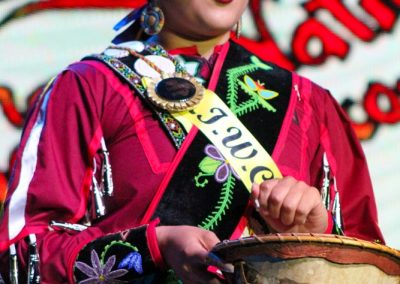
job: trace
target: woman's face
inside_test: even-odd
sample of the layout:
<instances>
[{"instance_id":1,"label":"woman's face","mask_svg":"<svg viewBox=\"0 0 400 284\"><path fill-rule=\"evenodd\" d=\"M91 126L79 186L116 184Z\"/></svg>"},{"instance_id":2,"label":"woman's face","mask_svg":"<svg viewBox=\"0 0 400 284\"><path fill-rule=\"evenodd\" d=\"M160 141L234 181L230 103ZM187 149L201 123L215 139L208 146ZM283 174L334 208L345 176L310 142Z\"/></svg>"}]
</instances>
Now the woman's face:
<instances>
[{"instance_id":1,"label":"woman's face","mask_svg":"<svg viewBox=\"0 0 400 284\"><path fill-rule=\"evenodd\" d=\"M221 35L229 31L238 21L241 15L244 11L249 0L161 0L160 5L165 15L165 24L164 28L177 35L184 38L194 40L203 40Z\"/></svg>"}]
</instances>

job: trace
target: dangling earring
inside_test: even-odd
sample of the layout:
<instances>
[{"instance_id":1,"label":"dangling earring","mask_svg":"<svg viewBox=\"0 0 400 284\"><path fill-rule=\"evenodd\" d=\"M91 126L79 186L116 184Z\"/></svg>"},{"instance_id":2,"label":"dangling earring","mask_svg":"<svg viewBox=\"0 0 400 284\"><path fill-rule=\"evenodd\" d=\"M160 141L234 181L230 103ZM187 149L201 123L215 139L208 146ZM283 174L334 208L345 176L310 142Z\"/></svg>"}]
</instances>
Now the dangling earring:
<instances>
[{"instance_id":1,"label":"dangling earring","mask_svg":"<svg viewBox=\"0 0 400 284\"><path fill-rule=\"evenodd\" d=\"M242 25L242 18L240 18L237 23L236 26L235 33L236 39L239 39L241 35Z\"/></svg>"},{"instance_id":2,"label":"dangling earring","mask_svg":"<svg viewBox=\"0 0 400 284\"><path fill-rule=\"evenodd\" d=\"M157 6L156 2L159 2L155 0L151 1L150 1L148 5L143 9L140 20L141 24L142 27L145 33L149 35L153 35L157 34L162 30L164 23L164 15L161 9Z\"/></svg>"}]
</instances>

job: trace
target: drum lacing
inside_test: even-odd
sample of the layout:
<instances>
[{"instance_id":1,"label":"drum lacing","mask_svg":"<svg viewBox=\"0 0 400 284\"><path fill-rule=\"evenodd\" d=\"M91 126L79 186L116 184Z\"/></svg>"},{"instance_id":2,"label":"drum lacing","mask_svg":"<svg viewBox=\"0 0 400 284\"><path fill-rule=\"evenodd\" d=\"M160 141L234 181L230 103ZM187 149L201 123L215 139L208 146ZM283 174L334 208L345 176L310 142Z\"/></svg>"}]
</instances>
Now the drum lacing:
<instances>
[{"instance_id":1,"label":"drum lacing","mask_svg":"<svg viewBox=\"0 0 400 284\"><path fill-rule=\"evenodd\" d=\"M250 284L252 283L248 282L246 277L244 269L244 265L246 265L246 262L244 261L240 261L236 263L241 266L240 267L240 279L242 280L243 284Z\"/></svg>"}]
</instances>

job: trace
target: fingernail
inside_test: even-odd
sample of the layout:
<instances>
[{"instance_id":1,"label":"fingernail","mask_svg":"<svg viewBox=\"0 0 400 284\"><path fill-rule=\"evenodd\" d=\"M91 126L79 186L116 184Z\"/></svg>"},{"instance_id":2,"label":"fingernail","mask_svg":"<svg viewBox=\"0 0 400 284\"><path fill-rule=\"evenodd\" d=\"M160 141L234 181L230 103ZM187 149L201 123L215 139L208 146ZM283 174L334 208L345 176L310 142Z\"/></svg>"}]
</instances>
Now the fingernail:
<instances>
[{"instance_id":1,"label":"fingernail","mask_svg":"<svg viewBox=\"0 0 400 284\"><path fill-rule=\"evenodd\" d=\"M207 256L207 264L210 265L217 267L219 269L224 272L233 273L234 269L233 265L228 263L224 263L222 259L220 258L215 254L211 252L209 252Z\"/></svg>"},{"instance_id":2,"label":"fingernail","mask_svg":"<svg viewBox=\"0 0 400 284\"><path fill-rule=\"evenodd\" d=\"M260 209L260 204L258 199L254 199L254 206L256 211L258 212Z\"/></svg>"}]
</instances>

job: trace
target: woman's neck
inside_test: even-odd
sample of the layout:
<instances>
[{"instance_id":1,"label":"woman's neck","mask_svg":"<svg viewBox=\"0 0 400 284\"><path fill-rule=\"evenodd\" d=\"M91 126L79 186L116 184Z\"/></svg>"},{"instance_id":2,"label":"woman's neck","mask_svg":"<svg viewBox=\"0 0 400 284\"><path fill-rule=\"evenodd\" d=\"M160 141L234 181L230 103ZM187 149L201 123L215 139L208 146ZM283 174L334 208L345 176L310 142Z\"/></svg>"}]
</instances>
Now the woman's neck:
<instances>
[{"instance_id":1,"label":"woman's neck","mask_svg":"<svg viewBox=\"0 0 400 284\"><path fill-rule=\"evenodd\" d=\"M161 45L168 50L185 47L196 46L199 54L203 57L207 59L213 54L214 49L216 45L220 45L228 41L230 36L230 32L228 32L219 36L204 40L197 40L189 39L185 38L167 30L163 30L158 36L158 40Z\"/></svg>"}]
</instances>

